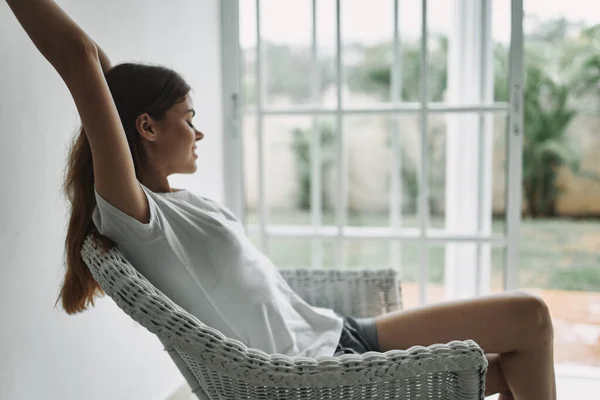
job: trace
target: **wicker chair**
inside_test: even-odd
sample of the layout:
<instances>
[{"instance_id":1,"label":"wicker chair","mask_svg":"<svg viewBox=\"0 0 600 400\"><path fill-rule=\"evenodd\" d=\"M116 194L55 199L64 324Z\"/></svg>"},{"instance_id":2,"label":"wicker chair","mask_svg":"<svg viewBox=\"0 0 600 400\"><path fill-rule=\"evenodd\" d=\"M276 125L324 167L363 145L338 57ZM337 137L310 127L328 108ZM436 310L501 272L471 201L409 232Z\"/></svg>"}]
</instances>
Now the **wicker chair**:
<instances>
[{"instance_id":1,"label":"wicker chair","mask_svg":"<svg viewBox=\"0 0 600 400\"><path fill-rule=\"evenodd\" d=\"M273 354L249 348L239 341L227 338L218 331L205 325L165 296L136 271L116 248L104 253L97 242L90 234L86 239L81 253L93 276L107 294L132 318L158 337L196 395L200 399L408 399L447 399L466 400L484 399L484 380L488 362L481 348L473 340L459 341L425 347L415 346L407 350L395 350L384 353L371 352L360 355L347 355L314 359ZM298 294L311 304L332 308L341 313L357 316L375 315L401 307L399 287L394 270L283 270L283 275Z\"/></svg>"}]
</instances>

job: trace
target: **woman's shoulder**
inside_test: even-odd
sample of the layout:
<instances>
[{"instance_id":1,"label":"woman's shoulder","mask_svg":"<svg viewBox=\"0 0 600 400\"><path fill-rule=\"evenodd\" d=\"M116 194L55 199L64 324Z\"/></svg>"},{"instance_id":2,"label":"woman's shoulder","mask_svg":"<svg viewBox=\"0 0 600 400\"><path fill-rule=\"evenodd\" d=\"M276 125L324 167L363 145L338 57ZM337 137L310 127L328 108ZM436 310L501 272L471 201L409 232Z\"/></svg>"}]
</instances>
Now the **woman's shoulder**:
<instances>
[{"instance_id":1,"label":"woman's shoulder","mask_svg":"<svg viewBox=\"0 0 600 400\"><path fill-rule=\"evenodd\" d=\"M225 215L228 219L238 221L238 219L229 208L225 205L215 200L208 197L200 196L198 196L201 200L205 202L213 208L219 212Z\"/></svg>"},{"instance_id":2,"label":"woman's shoulder","mask_svg":"<svg viewBox=\"0 0 600 400\"><path fill-rule=\"evenodd\" d=\"M183 202L199 208L204 211L211 211L223 214L229 219L237 220L237 218L226 205L210 197L202 195L186 189L177 189L173 188L171 192L161 193L152 192L152 191L146 188L155 197L167 202L174 203L172 202L178 203Z\"/></svg>"}]
</instances>

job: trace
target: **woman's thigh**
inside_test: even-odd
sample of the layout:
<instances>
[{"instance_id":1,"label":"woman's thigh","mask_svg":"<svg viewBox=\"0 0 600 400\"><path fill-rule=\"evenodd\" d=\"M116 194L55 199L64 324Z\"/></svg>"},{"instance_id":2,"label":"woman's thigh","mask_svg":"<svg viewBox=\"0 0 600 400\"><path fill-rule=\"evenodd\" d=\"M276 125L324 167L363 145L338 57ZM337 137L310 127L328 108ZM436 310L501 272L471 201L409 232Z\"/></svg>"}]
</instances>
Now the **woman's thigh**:
<instances>
[{"instance_id":1,"label":"woman's thigh","mask_svg":"<svg viewBox=\"0 0 600 400\"><path fill-rule=\"evenodd\" d=\"M455 340L473 339L487 353L503 353L515 351L528 347L551 329L551 322L547 307L539 297L521 292L508 292L466 300L456 300L389 313L378 317L376 321L381 352L396 349L407 349L415 345L427 346L436 343L445 343Z\"/></svg>"}]
</instances>

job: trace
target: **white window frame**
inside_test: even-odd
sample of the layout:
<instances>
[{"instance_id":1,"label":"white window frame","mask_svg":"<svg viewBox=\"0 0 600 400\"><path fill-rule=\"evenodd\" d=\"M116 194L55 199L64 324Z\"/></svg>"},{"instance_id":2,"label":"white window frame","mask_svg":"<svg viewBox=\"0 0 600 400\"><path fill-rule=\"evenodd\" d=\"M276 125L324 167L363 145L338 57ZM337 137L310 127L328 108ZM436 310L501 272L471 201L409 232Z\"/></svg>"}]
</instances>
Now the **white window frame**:
<instances>
[{"instance_id":1,"label":"white window frame","mask_svg":"<svg viewBox=\"0 0 600 400\"><path fill-rule=\"evenodd\" d=\"M399 35L398 22L399 0L394 0L394 50L391 98L389 103L375 104L365 107L344 106L342 99L342 58L340 12L342 1L337 0L336 27L337 107L295 106L285 108L264 106L264 80L261 64L261 27L260 0L256 0L257 61L256 66L257 108L243 108L240 81L241 65L242 61L239 40L239 0L222 0L221 5L221 28L223 79L223 101L225 204L245 221L243 161L243 137L241 121L244 115L254 114L257 120L259 185L259 222L257 226L247 226L248 231L258 232L263 250L268 253L268 237L311 238L313 267L321 267L322 238L336 238L336 267L341 268L346 265L344 239L382 239L396 244L390 247L390 263L400 270L400 243L411 242L420 244L420 303L426 303L429 273L428 246L433 243L473 242L477 244L479 253L482 244L501 246L505 249L504 266L504 290L518 289L519 237L521 218L522 133L523 129L522 93L523 81L523 0L511 0L510 87L509 103L471 104L452 105L428 102L426 95L428 91L427 74L422 74L420 101L415 103L401 102L399 98L401 80L399 74ZM421 164L419 171L420 190L418 201L419 228L401 228L401 216L397 211L402 200L399 185L398 168L393 168L390 214L390 227L346 227L347 210L346 197L347 186L344 179L339 179L337 188L336 225L322 226L321 203L320 149L316 119L322 115L335 116L336 126L338 172L345 177L344 138L341 125L345 115L380 114L390 115L392 119L403 114L421 114ZM431 113L488 113L500 113L508 116L507 142L506 219L506 234L451 234L442 229L428 229L428 187L426 180L429 163L427 157L427 120ZM265 115L312 115L311 169L312 173L311 226L269 226L265 196L265 180L263 122ZM311 88L314 100L318 98L316 0L312 0L312 44L313 78ZM428 0L422 0L421 71L427 64L427 22ZM481 275L481 263L477 261L477 280ZM397 133L392 128L392 143L397 140ZM397 153L393 160L396 166L401 165ZM483 17L482 24L491 22Z\"/></svg>"}]
</instances>

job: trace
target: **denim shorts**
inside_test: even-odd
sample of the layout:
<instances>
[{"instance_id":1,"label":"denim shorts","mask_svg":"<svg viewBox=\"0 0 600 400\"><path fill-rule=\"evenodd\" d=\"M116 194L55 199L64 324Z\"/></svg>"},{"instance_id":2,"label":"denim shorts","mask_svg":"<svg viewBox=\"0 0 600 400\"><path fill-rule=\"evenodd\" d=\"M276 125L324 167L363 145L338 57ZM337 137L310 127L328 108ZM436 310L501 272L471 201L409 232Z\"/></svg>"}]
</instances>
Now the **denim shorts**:
<instances>
[{"instance_id":1,"label":"denim shorts","mask_svg":"<svg viewBox=\"0 0 600 400\"><path fill-rule=\"evenodd\" d=\"M380 351L379 346L375 318L357 318L349 316L341 316L344 322L340 340L333 356L338 356L344 354L361 354L370 351Z\"/></svg>"}]
</instances>

